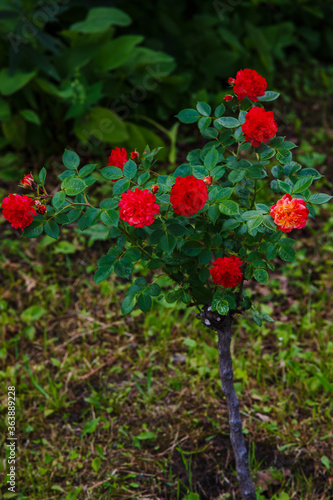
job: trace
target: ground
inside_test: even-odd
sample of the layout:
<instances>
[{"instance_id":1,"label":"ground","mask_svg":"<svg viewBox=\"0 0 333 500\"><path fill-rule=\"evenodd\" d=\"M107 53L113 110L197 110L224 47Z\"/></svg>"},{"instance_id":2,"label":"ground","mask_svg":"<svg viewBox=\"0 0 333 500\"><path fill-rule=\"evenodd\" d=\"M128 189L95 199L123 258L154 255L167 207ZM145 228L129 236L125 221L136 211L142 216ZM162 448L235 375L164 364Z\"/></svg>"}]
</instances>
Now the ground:
<instances>
[{"instance_id":1,"label":"ground","mask_svg":"<svg viewBox=\"0 0 333 500\"><path fill-rule=\"evenodd\" d=\"M18 442L17 483L18 499L163 499L178 500L239 499L239 492L228 432L227 410L219 379L216 336L198 321L195 310L172 306L164 301L156 302L152 311L145 315L137 311L124 319L121 315L120 304L129 283L115 276L99 285L93 282L96 261L110 248L106 241L94 241L71 229L65 229L60 243L45 237L36 240L24 240L5 223L1 224L0 285L1 343L0 352L1 416L5 417L7 409L7 385L16 386L16 422ZM332 453L332 418L333 366L332 315L333 211L331 205L319 207L317 221L310 221L305 229L291 235L297 239L297 262L285 264L280 260L268 286L247 282L247 288L262 299L264 311L276 320L259 327L242 315L235 318L232 348L236 389L240 405L251 468L260 499L329 500L333 496ZM325 173L331 163L332 152L327 145L330 130L318 128L299 135L299 159ZM3 498L9 498L2 460L0 485ZM320 181L322 190L329 192L332 184ZM7 432L3 417L0 424L5 440ZM297 133L293 127L291 141Z\"/></svg>"}]
</instances>

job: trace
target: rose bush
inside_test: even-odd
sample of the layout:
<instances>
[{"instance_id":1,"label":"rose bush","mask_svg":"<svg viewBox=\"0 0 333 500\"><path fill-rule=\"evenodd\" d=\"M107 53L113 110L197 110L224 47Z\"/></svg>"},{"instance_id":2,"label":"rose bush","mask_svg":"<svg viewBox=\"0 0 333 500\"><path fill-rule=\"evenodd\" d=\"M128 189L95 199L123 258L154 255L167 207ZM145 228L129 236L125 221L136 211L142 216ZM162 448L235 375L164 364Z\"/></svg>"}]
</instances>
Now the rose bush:
<instances>
[{"instance_id":1,"label":"rose bush","mask_svg":"<svg viewBox=\"0 0 333 500\"><path fill-rule=\"evenodd\" d=\"M285 261L295 261L294 239L283 236L294 229L300 229L315 216L314 206L328 202L332 197L324 193L311 193L310 188L322 175L313 168L306 168L292 159L292 151L297 145L277 135L278 128L272 111L265 111L263 103L275 100L280 94L266 90L266 80L253 70L245 69L238 72L235 79L229 79L236 99L231 95L213 111L206 102L198 102L196 109L185 109L177 115L180 121L187 124L197 123L201 134L207 141L203 148L191 151L187 156L187 162L179 166L174 173L167 175L157 173L155 165L158 149L151 151L148 146L140 156L136 151L129 153L122 147L112 151L107 166L98 170L95 164L80 166L80 159L75 152L66 150L63 156L64 171L59 175L61 183L56 194L49 195L45 187L46 169L41 169L37 180L26 176L21 183L33 193L32 197L10 193L2 202L3 216L17 229L23 230L23 235L34 239L44 233L53 238L59 238L59 226L69 226L76 222L81 231L100 224L107 227L111 248L98 262L94 280L98 284L114 273L122 278L130 279L138 262L149 271L144 277L137 277L129 288L121 306L122 314L128 314L136 307L147 313L153 300L163 296L169 303L178 302L196 306L205 325L218 332L222 387L227 397L231 427L231 438L236 458L236 466L243 498L255 500L255 492L249 473L237 399L233 388L230 346L232 317L237 313L246 313L258 324L272 318L261 312L248 295L243 283L254 280L265 284L269 279L268 271L274 270L279 258ZM110 196L94 206L88 193L92 184L109 181ZM168 276L175 286L163 289L157 283L162 276Z\"/></svg>"}]
</instances>

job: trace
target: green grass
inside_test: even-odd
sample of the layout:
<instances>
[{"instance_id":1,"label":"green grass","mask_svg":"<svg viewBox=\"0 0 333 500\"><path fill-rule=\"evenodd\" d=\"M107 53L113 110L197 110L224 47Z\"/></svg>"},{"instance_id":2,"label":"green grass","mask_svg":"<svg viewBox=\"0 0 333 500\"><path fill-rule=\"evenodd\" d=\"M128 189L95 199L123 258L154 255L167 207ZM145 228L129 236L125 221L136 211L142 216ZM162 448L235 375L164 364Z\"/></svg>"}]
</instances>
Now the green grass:
<instances>
[{"instance_id":1,"label":"green grass","mask_svg":"<svg viewBox=\"0 0 333 500\"><path fill-rule=\"evenodd\" d=\"M233 456L229 441L226 403L220 386L215 335L196 320L195 311L174 307L160 300L146 317L138 311L125 318L120 315L120 304L128 283L115 276L98 286L93 283L94 264L108 247L107 243L97 241L88 248L86 238L65 229L66 243L53 242L47 237L38 241L22 241L2 226L1 261L0 307L1 327L0 369L2 442L6 437L7 385L17 386L17 436L19 440L17 480L19 499L185 499L239 499ZM270 285L246 284L252 293L262 297L264 312L271 314L277 322L259 327L242 317L236 317L232 347L237 392L239 396L251 467L260 499L328 500L332 494L332 394L333 367L332 316L333 210L325 205L319 226L298 232L298 262L285 265L272 275ZM4 478L0 480L3 498L9 498ZM5 470L0 461L1 478Z\"/></svg>"}]
</instances>

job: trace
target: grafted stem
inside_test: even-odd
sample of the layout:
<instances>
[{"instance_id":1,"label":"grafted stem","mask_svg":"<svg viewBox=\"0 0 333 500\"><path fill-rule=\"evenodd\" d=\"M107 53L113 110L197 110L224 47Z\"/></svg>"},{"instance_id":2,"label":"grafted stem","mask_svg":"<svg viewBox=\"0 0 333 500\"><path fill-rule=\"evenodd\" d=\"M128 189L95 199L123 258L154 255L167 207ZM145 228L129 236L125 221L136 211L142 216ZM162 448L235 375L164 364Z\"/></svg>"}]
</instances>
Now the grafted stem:
<instances>
[{"instance_id":1,"label":"grafted stem","mask_svg":"<svg viewBox=\"0 0 333 500\"><path fill-rule=\"evenodd\" d=\"M237 476L241 490L242 500L256 500L255 487L251 479L248 462L248 455L242 430L242 424L239 409L239 404L234 388L232 362L230 347L232 332L232 314L229 312L227 316L221 316L217 313L210 310L210 307L205 307L201 312L199 316L203 319L203 323L208 327L218 333L218 346L220 375L222 384L222 388L226 398L229 415L230 437L231 442L235 456Z\"/></svg>"}]
</instances>

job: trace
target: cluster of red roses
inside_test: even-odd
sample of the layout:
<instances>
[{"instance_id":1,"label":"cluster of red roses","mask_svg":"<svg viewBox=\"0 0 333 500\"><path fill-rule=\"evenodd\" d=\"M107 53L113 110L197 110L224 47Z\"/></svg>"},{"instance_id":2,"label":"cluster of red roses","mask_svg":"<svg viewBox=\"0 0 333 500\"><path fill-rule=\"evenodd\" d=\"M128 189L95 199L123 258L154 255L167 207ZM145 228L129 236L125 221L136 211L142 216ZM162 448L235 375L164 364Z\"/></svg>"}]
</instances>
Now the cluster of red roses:
<instances>
[{"instance_id":1,"label":"cluster of red roses","mask_svg":"<svg viewBox=\"0 0 333 500\"><path fill-rule=\"evenodd\" d=\"M156 185L149 190L137 188L133 191L129 190L123 193L119 202L120 212L120 218L132 226L140 228L151 225L159 213L159 206L156 202L156 195L160 187ZM189 217L194 215L202 209L208 199L208 186L212 185L212 177L207 177L203 180L198 179L191 175L184 177L177 177L170 193L170 202L175 213L184 217ZM309 212L304 201L285 194L271 209L270 213L273 218L278 230L288 233L295 228L301 228L305 226ZM26 195L9 194L2 202L3 215L11 224L15 228L24 228L30 225L36 212L42 214L46 213L46 207L41 201L32 199ZM267 112L262 108L255 106L250 109L245 117L245 122L242 126L243 133L246 141L251 143L253 147L258 147L262 142L266 142L276 134L277 128L274 118L273 112ZM241 100L247 97L253 102L258 101L258 97L263 95L267 85L266 80L254 70L246 69L238 71L235 79L230 77L229 81L237 98ZM242 281L242 272L240 267L244 262L237 257L233 256L216 259L210 272L215 283L227 287L234 287ZM110 154L108 165L122 169L128 160L127 152L125 148L116 147ZM25 176L21 182L23 186L36 187L33 177L29 174ZM130 154L131 160L139 160L139 154L135 151ZM226 101L233 99L233 96L226 96Z\"/></svg>"}]
</instances>

